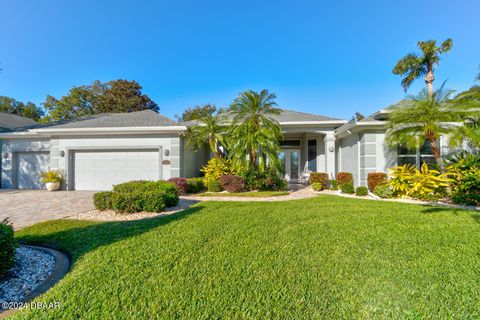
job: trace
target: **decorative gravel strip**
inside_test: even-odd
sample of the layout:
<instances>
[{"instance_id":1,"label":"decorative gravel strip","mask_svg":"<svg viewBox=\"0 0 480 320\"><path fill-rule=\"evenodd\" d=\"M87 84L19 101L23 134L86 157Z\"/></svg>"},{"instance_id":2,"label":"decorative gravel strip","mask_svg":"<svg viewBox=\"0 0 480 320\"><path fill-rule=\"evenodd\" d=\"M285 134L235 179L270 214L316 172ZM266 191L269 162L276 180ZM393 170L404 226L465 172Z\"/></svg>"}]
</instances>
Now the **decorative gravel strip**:
<instances>
[{"instance_id":1,"label":"decorative gravel strip","mask_svg":"<svg viewBox=\"0 0 480 320\"><path fill-rule=\"evenodd\" d=\"M50 276L55 267L55 258L50 254L43 251L27 247L20 247L16 249L15 263L14 266L5 279L0 281L0 305L4 302L19 302L24 300L30 293ZM0 310L2 310L1 305Z\"/></svg>"},{"instance_id":2,"label":"decorative gravel strip","mask_svg":"<svg viewBox=\"0 0 480 320\"><path fill-rule=\"evenodd\" d=\"M156 213L149 212L127 213L118 213L112 210L98 211L100 210L91 210L74 214L65 218L66 219L90 220L109 221L125 221L136 220L159 217L173 214L177 212L185 210L198 201L191 200L180 198L177 206L167 208L165 211Z\"/></svg>"}]
</instances>

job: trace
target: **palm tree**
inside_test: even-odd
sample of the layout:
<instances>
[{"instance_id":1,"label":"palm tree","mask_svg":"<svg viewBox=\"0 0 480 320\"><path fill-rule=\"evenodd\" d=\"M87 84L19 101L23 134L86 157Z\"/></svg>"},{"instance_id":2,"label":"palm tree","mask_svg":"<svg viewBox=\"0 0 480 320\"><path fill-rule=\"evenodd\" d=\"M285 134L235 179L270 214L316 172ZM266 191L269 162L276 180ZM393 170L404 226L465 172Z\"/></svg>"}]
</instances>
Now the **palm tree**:
<instances>
[{"instance_id":1,"label":"palm tree","mask_svg":"<svg viewBox=\"0 0 480 320\"><path fill-rule=\"evenodd\" d=\"M454 92L450 90L444 90L444 84L441 88L430 95L428 91L424 90L416 96L409 97L404 104L393 108L389 115L387 123L386 140L387 144L391 147L403 146L413 150L420 148L426 141L430 142L432 149L432 154L443 171L443 166L440 149L437 143L440 136L454 131L457 123L461 121L461 115L459 111L452 106L450 98Z\"/></svg>"},{"instance_id":2,"label":"palm tree","mask_svg":"<svg viewBox=\"0 0 480 320\"><path fill-rule=\"evenodd\" d=\"M449 140L451 147L462 146L464 142L468 143L472 147L480 151L480 86L472 86L470 89L458 94L452 102L454 107L456 108L461 115L463 125L457 127L453 133Z\"/></svg>"},{"instance_id":3,"label":"palm tree","mask_svg":"<svg viewBox=\"0 0 480 320\"><path fill-rule=\"evenodd\" d=\"M236 98L231 106L229 111L233 118L230 133L230 139L231 143L230 147L233 160L238 166L250 168L257 168L261 171L265 170L267 163L275 167L279 165L278 155L279 149L279 142L282 136L279 123L273 117L281 114L281 110L277 106L275 101L276 96L264 89L260 93L250 90L242 93Z\"/></svg>"},{"instance_id":4,"label":"palm tree","mask_svg":"<svg viewBox=\"0 0 480 320\"><path fill-rule=\"evenodd\" d=\"M196 151L203 147L205 143L207 143L211 152L219 159L222 157L222 153L219 147L224 144L224 137L226 129L224 119L223 112L216 113L212 112L208 112L199 117L195 120L197 124L189 127L186 136L187 145L191 147L195 151ZM216 107L210 106L210 110L216 110Z\"/></svg>"},{"instance_id":5,"label":"palm tree","mask_svg":"<svg viewBox=\"0 0 480 320\"><path fill-rule=\"evenodd\" d=\"M452 39L447 39L442 43L440 47L437 47L435 40L419 41L417 44L421 51L421 55L414 53L410 53L408 54L398 61L392 71L393 73L404 77L401 82L403 88L406 92L412 82L423 75L427 87L429 96L432 96L434 92L433 87L433 82L435 78L434 74L436 66L439 64L441 54L445 53L450 51L453 45Z\"/></svg>"}]
</instances>

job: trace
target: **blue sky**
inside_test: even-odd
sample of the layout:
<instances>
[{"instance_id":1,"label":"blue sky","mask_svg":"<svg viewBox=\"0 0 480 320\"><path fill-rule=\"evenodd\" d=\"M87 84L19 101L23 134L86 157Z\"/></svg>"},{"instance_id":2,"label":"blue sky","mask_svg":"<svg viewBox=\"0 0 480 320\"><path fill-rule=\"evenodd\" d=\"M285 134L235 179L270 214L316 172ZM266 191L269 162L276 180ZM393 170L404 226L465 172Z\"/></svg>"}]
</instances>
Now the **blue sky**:
<instances>
[{"instance_id":1,"label":"blue sky","mask_svg":"<svg viewBox=\"0 0 480 320\"><path fill-rule=\"evenodd\" d=\"M60 98L71 87L90 83L96 79L104 81L121 78L138 80L148 95L160 106L161 112L169 117L180 113L187 107L212 102L220 106L228 105L239 92L248 89L259 90L265 88L277 94L279 106L285 108L349 119L356 110L369 114L404 97L399 78L390 72L398 58L413 50L418 40L454 38L453 51L444 57L436 74L436 85L447 79L449 88L461 90L472 86L480 61L480 1L424 1L414 0L392 1L117 1L99 1L5 0L0 3L0 61L3 71L0 75L0 93L24 101L43 102L47 93ZM419 79L409 92L416 93L424 84Z\"/></svg>"}]
</instances>

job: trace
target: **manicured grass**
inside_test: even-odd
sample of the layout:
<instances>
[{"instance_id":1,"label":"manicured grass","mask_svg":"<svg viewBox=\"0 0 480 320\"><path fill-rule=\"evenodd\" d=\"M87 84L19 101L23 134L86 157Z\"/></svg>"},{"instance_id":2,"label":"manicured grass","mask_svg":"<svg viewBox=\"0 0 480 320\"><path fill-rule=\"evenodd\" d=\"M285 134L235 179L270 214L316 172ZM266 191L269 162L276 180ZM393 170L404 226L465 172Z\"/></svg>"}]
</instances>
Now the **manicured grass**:
<instances>
[{"instance_id":1,"label":"manicured grass","mask_svg":"<svg viewBox=\"0 0 480 320\"><path fill-rule=\"evenodd\" d=\"M220 192L207 192L199 195L199 196L208 197L270 197L287 195L290 193L287 191L255 191L251 192L240 192L236 193Z\"/></svg>"},{"instance_id":2,"label":"manicured grass","mask_svg":"<svg viewBox=\"0 0 480 320\"><path fill-rule=\"evenodd\" d=\"M73 268L60 283L36 300L45 302L60 301L61 309L21 311L16 317L37 319L86 318L96 319L199 318L365 319L372 318L394 319L447 318L472 319L480 317L480 217L478 212L472 212L407 204L371 201L322 195L317 198L282 202L217 202L199 203L188 210L172 216L129 222L94 222L61 220L39 224L18 232L17 237L24 242L50 245L69 253L73 260Z\"/></svg>"}]
</instances>

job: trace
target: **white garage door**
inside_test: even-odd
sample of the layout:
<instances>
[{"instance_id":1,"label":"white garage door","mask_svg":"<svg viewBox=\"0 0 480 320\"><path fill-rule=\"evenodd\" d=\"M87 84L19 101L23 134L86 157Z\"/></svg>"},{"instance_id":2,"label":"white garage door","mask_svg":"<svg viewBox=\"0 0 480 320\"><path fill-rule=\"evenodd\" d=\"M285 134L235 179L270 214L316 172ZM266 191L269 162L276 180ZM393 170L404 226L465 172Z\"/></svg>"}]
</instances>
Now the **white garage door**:
<instances>
[{"instance_id":1,"label":"white garage door","mask_svg":"<svg viewBox=\"0 0 480 320\"><path fill-rule=\"evenodd\" d=\"M74 186L75 190L110 190L114 184L135 180L160 180L160 158L158 150L127 150L129 151L118 150L114 151L76 151L74 154L73 167L74 165Z\"/></svg>"},{"instance_id":2,"label":"white garage door","mask_svg":"<svg viewBox=\"0 0 480 320\"><path fill-rule=\"evenodd\" d=\"M43 185L40 181L41 177L40 176L41 173L49 170L49 166L50 158L48 152L27 152L23 153L17 153L17 169L16 175L17 183L16 187L20 189L42 189Z\"/></svg>"}]
</instances>

